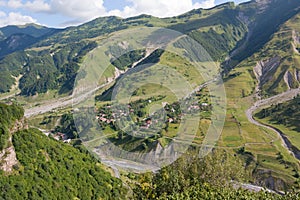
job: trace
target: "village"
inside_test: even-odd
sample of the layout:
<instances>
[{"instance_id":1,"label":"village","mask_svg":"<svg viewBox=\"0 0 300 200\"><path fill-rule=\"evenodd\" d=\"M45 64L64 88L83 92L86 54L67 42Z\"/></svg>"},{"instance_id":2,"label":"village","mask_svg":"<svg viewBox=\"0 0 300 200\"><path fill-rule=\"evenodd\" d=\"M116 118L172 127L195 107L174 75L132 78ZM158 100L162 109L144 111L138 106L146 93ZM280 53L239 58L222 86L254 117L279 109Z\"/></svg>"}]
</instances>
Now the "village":
<instances>
[{"instance_id":1,"label":"village","mask_svg":"<svg viewBox=\"0 0 300 200\"><path fill-rule=\"evenodd\" d=\"M202 93L202 91L200 91L191 97L190 97L183 102L179 102L179 101L172 103L162 101L165 97L161 96L148 98L149 99L141 99L130 103L126 105L117 105L107 104L101 107L97 111L96 118L103 129L108 126L115 131L118 131L120 125L124 127L127 125L129 128L133 123L139 127L139 131L151 131L161 129L167 126L171 123L174 124L179 124L183 116L189 114L198 114L201 112L210 112L212 107L208 100L207 95ZM151 105L157 102L161 102L161 108L150 114L147 110Z\"/></svg>"},{"instance_id":2,"label":"village","mask_svg":"<svg viewBox=\"0 0 300 200\"><path fill-rule=\"evenodd\" d=\"M180 124L183 117L189 115L205 113L209 116L212 108L207 91L203 89L201 89L194 94L183 101L179 101L171 103L164 100L165 96L159 96L146 99L142 99L126 104L107 104L95 109L95 117L100 127L103 130L107 128L116 133L120 131L120 129L126 132L130 132L134 135L140 135L145 136L155 133L160 133L163 128L167 132L170 124ZM54 139L69 143L74 139L78 138L78 134L74 123L73 116L74 109L71 113L65 114L61 117L60 122L62 126L58 126L53 130L51 131L51 135ZM161 107L151 113L147 110L153 105L159 105ZM126 126L126 130L121 128Z\"/></svg>"}]
</instances>

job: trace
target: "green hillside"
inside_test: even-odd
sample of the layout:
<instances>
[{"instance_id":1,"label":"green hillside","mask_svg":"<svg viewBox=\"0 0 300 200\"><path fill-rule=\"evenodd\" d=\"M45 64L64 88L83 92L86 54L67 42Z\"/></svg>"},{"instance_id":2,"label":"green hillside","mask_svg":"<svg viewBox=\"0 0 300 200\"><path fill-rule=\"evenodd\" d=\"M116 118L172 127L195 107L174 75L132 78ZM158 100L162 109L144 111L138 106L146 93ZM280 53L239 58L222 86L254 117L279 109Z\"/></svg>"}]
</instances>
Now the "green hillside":
<instances>
[{"instance_id":1,"label":"green hillside","mask_svg":"<svg viewBox=\"0 0 300 200\"><path fill-rule=\"evenodd\" d=\"M1 90L7 92L12 85L8 84L12 82L12 77L16 77L21 74L22 76L20 80L19 87L21 91L21 95L30 96L40 93L45 93L50 90L57 90L61 94L72 91L74 81L77 74L77 71L84 55L91 50L96 47L96 43L81 41L83 42L73 43L63 46L56 45L53 49L37 51L33 50L28 50L24 52L16 52L7 56L0 60L0 69L2 72L8 74L4 77L9 81L3 83Z\"/></svg>"},{"instance_id":2,"label":"green hillside","mask_svg":"<svg viewBox=\"0 0 300 200\"><path fill-rule=\"evenodd\" d=\"M240 12L244 14L242 18L245 20L245 18L250 21L248 35L244 44L242 48L234 55L232 59L235 60L241 61L252 55L254 53L259 50L270 40L274 33L278 31L282 24L283 24L299 12L299 1L293 0L284 1L280 0L270 0L268 1L251 1L247 3L241 4L239 8Z\"/></svg>"},{"instance_id":3,"label":"green hillside","mask_svg":"<svg viewBox=\"0 0 300 200\"><path fill-rule=\"evenodd\" d=\"M0 28L0 34L3 39L15 34L26 34L31 36L37 38L47 35L51 35L52 34L56 31L58 31L58 29L50 28L47 27L34 24L25 24L27 25L17 26L11 25Z\"/></svg>"},{"instance_id":4,"label":"green hillside","mask_svg":"<svg viewBox=\"0 0 300 200\"><path fill-rule=\"evenodd\" d=\"M135 199L178 199L182 200L187 199L201 199L206 200L215 199L219 200L228 199L243 199L247 200L258 199L283 200L298 199L300 195L294 192L289 193L284 196L274 193L269 193L265 191L255 192L248 191L237 185L227 182L228 179L239 181L247 177L247 173L243 169L242 164L238 158L232 161L232 157L221 151L215 151L210 155L201 160L192 154L186 155L178 160L173 164L162 169L157 173L153 175L149 173L135 176L135 178L140 184L134 187L134 195Z\"/></svg>"},{"instance_id":5,"label":"green hillside","mask_svg":"<svg viewBox=\"0 0 300 200\"><path fill-rule=\"evenodd\" d=\"M298 88L299 86L299 81L298 74L300 70L299 62L300 60L300 55L297 49L299 42L296 38L298 37L300 30L300 15L298 14L280 26L279 30L275 32L267 43L258 51L254 55L250 57L240 64L240 66L247 66L251 65L254 69L252 76L256 78L259 82L260 95L263 97L279 94L289 89Z\"/></svg>"},{"instance_id":6,"label":"green hillside","mask_svg":"<svg viewBox=\"0 0 300 200\"><path fill-rule=\"evenodd\" d=\"M15 26L13 25L7 26L0 28L0 58L16 51L20 51L25 49L31 46L31 45L60 31L59 29L49 28L42 26L34 24L25 24L27 25L19 26Z\"/></svg>"},{"instance_id":7,"label":"green hillside","mask_svg":"<svg viewBox=\"0 0 300 200\"><path fill-rule=\"evenodd\" d=\"M7 106L6 104L0 103L0 117L1 115L0 122L0 151L1 151L9 146L10 144L9 145L10 130L14 125L16 120L21 120L24 114L24 110L16 105Z\"/></svg>"},{"instance_id":8,"label":"green hillside","mask_svg":"<svg viewBox=\"0 0 300 200\"><path fill-rule=\"evenodd\" d=\"M283 131L297 148L300 149L300 143L299 139L300 127L299 121L300 115L299 109L300 103L300 96L299 96L294 99L284 103L271 106L272 107L265 108L260 111L254 116L261 120L262 120L266 123L278 128L279 129Z\"/></svg>"},{"instance_id":9,"label":"green hillside","mask_svg":"<svg viewBox=\"0 0 300 200\"><path fill-rule=\"evenodd\" d=\"M126 191L121 181L111 176L96 159L91 156L81 145L76 145L76 147L60 142L48 137L41 132L35 129L29 129L27 130L20 130L12 135L12 144L15 150L17 160L17 164L13 165L13 171L9 173L0 170L0 188L1 192L0 199L77 199L122 199L126 195ZM9 130L13 125L16 119L17 120L23 117L23 109L15 105L9 106L2 104L0 105L1 119L0 117L1 134L1 150L7 146L3 142L7 141L11 134ZM3 166L2 156L1 154L0 166Z\"/></svg>"},{"instance_id":10,"label":"green hillside","mask_svg":"<svg viewBox=\"0 0 300 200\"><path fill-rule=\"evenodd\" d=\"M76 148L56 141L45 136L39 130L30 129L15 133L13 137L13 142L19 163L14 166L14 173L10 175L1 174L0 178L1 198L6 199L74 199L123 199L125 192L121 181L112 177L108 172L104 171L101 165L87 152L79 146Z\"/></svg>"},{"instance_id":11,"label":"green hillside","mask_svg":"<svg viewBox=\"0 0 300 200\"><path fill-rule=\"evenodd\" d=\"M32 51L36 54L46 54L55 56L59 52L59 48L64 49L71 45L76 46L78 42L81 43L89 41L94 41L99 42L107 37L108 34L126 29L141 27L163 27L175 30L181 32L190 36L200 43L216 61L224 61L229 54L246 36L248 29L247 25L243 21L238 18L240 8L231 3L227 3L208 10L201 9L192 11L177 17L160 19L155 17L144 15L125 19L114 17L99 18L85 24L75 27L68 28L60 32L55 33L32 45L33 47L24 52ZM16 56L9 55L10 59L2 58L6 61L0 64L0 71L12 71L11 65L17 57L13 59L11 58ZM34 73L31 69L10 74L15 77L21 74L29 77L28 73ZM46 85L45 80L37 80L36 78L31 80L35 84L39 85L41 84ZM29 96L35 93L21 88L22 92L21 94ZM0 88L0 91L7 92L12 85L10 81L6 87ZM45 90L38 90L35 92L42 93L55 88L46 86ZM80 49L73 49L74 53L80 54ZM19 67L21 68L25 61L21 63L12 67ZM36 60L32 64L38 64L40 60ZM64 66L56 66L52 65L52 67L60 68ZM68 84L66 80L61 84ZM25 83L28 88L30 84Z\"/></svg>"},{"instance_id":12,"label":"green hillside","mask_svg":"<svg viewBox=\"0 0 300 200\"><path fill-rule=\"evenodd\" d=\"M212 57L215 61L224 62L222 66L224 71L226 72L243 60L265 45L272 36L285 21L292 17L298 10L293 8L299 7L299 1L291 0L287 2L275 0L268 3L268 5L264 10L260 11L260 4L253 2L243 4L236 6L232 3L223 4L211 9L206 10L202 9L194 10L182 15L175 17L162 19L146 15L139 16L125 19L114 17L109 17L99 18L77 27L71 27L58 32L52 30L48 33L42 26L38 29L45 38L30 42L31 48L24 52L32 51L36 54L46 54L56 57L61 55L55 55L61 52L60 49L67 51L70 46L75 46L79 43L90 41L100 42L108 36L106 35L123 30L140 27L164 27L187 34L200 43ZM44 89L26 89L30 87L30 83L25 83L25 86L21 86L22 94L29 96L38 93L44 93L49 90L58 89L58 87L48 86L45 82L49 77L45 79L32 79L31 82L38 85L46 85ZM12 71L11 65L14 60L19 58L11 59L12 55L9 55L10 59L2 58L6 62L0 64L0 70L5 73ZM26 68L28 70L10 74L15 77L19 75L32 76L29 74L37 69ZM29 37L36 37L32 32L32 27L28 25L25 29L20 29L20 33L26 32ZM68 89L61 89L64 91L70 89L72 85L69 80L55 80L57 84L67 85ZM7 85L0 88L0 92L7 92L13 84L10 80ZM51 68L55 67L60 72L60 68L68 68L66 67L51 64ZM74 54L82 54L80 49L76 48L72 50ZM26 38L20 47L27 47ZM32 65L38 64L41 60L32 61ZM16 66L21 68L24 63L21 63ZM67 62L72 62L70 56ZM72 67L75 73L76 73L76 67ZM20 45L23 40L20 39ZM9 30L9 26L5 29ZM89 51L92 49L85 49Z\"/></svg>"},{"instance_id":13,"label":"green hillside","mask_svg":"<svg viewBox=\"0 0 300 200\"><path fill-rule=\"evenodd\" d=\"M299 96L277 105L271 98L286 98L277 94L289 94L300 87L300 0L253 0L239 5L228 2L209 9L195 9L181 15L167 18L160 18L148 15L125 18L111 16L98 18L81 25L59 30L33 25L21 27L11 26L0 29L0 96L7 103L16 102L10 106L0 103L0 150L4 150L4 158L13 147L16 154L17 164L12 165L10 172L0 170L0 199L115 199L214 199L299 199L300 177L299 151L300 147L299 132ZM114 161L108 160L110 168L101 164L96 154L99 148L111 150L110 143L129 153L135 153L133 160L137 160L147 153L163 152L174 141L178 144L189 144L189 148L178 161L157 171L140 174L115 168ZM211 154L201 159L197 157L210 128L215 126L213 111L217 106L212 103L217 97L210 90L209 84L198 89L205 81L205 75L200 73L193 64L198 64L204 70L214 73L221 72L226 90L226 113L224 126ZM177 31L192 38L206 50L212 59L206 57L193 62L193 57L204 52L201 48L198 53L181 38L165 49L160 49L158 43L144 45L140 40L145 35L130 35L134 28L149 28L160 27ZM71 95L76 82L79 90L92 85L83 81L96 78L99 89L90 109L86 105L71 108L76 104ZM248 190L238 189L233 183L248 183L267 188L286 195L267 192L252 193ZM36 129L10 130L21 120L24 125L26 120L31 127L43 129L50 134L49 138ZM184 114L199 115L195 124L184 127ZM159 40L170 39L157 37L159 31L149 32L149 37ZM117 88L121 99L111 100ZM103 72L102 77L95 77L94 69ZM24 110L16 105L23 105L29 119L23 118ZM66 141L71 140L70 145L56 140L52 136ZM192 88L194 96L186 96L186 92L191 92L188 87ZM124 154L117 148L117 160ZM178 137L179 130L183 130L185 138ZM293 148L286 147L284 137ZM152 82L141 85L150 77ZM0 160L0 167L5 165L4 159ZM169 89L172 84L176 86L176 90ZM147 164L155 166L150 158ZM108 171L112 172L118 179L112 177ZM106 65L106 71L98 67ZM78 120L74 114L82 114ZM54 109L46 110L54 104ZM193 135L193 141L187 141ZM125 166L132 164L125 161ZM123 98L129 94L130 99ZM95 122L97 127L91 126Z\"/></svg>"},{"instance_id":14,"label":"green hillside","mask_svg":"<svg viewBox=\"0 0 300 200\"><path fill-rule=\"evenodd\" d=\"M288 182L297 181L298 161L291 154L282 147L282 143L279 139L275 132L255 125L250 123L245 113L259 98L266 98L289 90L289 88L299 88L299 83L295 78L295 72L299 69L298 54L293 47L295 43L293 36L293 32L298 32L299 13L279 27L277 31L273 33L267 43L263 45L261 49L257 49L255 53L237 65L224 79L225 83L228 104L227 117L222 136L218 146L224 147L235 148L242 146L248 151L255 155L254 159L257 164L255 169L255 173L260 175L256 177L268 177L267 172L273 176ZM279 127L285 127L281 122L278 128L288 136L293 145L298 146L297 131L291 134ZM286 164L296 167L290 171ZM279 155L283 155L283 160L278 159ZM271 121L264 121L266 125ZM293 123L299 123L296 119ZM277 113L278 118L281 115ZM300 106L296 106L296 110Z\"/></svg>"}]
</instances>

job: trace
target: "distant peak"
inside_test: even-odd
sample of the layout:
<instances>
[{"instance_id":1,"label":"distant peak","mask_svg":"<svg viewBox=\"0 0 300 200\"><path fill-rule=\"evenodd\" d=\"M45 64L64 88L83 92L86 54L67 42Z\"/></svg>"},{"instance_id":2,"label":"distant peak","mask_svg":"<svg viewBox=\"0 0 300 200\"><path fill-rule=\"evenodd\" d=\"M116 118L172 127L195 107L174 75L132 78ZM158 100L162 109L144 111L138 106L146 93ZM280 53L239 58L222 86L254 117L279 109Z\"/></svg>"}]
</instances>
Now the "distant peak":
<instances>
[{"instance_id":1,"label":"distant peak","mask_svg":"<svg viewBox=\"0 0 300 200\"><path fill-rule=\"evenodd\" d=\"M153 18L153 16L151 15L145 14L141 14L141 15L130 17L125 19L130 20L132 20L146 18Z\"/></svg>"},{"instance_id":2,"label":"distant peak","mask_svg":"<svg viewBox=\"0 0 300 200\"><path fill-rule=\"evenodd\" d=\"M33 27L40 29L41 28L45 28L47 27L38 24L32 23L27 23L24 25L17 25L18 28L22 28Z\"/></svg>"}]
</instances>

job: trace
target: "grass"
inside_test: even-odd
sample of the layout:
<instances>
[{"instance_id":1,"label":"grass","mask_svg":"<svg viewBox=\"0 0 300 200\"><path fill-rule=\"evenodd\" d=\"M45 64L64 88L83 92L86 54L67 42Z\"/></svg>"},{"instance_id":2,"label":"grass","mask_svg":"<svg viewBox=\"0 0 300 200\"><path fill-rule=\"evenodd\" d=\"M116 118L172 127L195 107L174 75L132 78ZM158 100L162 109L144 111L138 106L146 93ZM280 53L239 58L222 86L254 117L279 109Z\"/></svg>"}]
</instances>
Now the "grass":
<instances>
[{"instance_id":1,"label":"grass","mask_svg":"<svg viewBox=\"0 0 300 200\"><path fill-rule=\"evenodd\" d=\"M239 129L237 126L235 122L234 123L227 121L226 120L223 130L223 132L220 139L221 139L220 143L218 144L221 146L228 146L232 147L235 146L237 147L242 145L243 144L243 140L239 131Z\"/></svg>"},{"instance_id":2,"label":"grass","mask_svg":"<svg viewBox=\"0 0 300 200\"><path fill-rule=\"evenodd\" d=\"M256 117L258 121L260 121L265 124L268 124L282 131L288 138L293 145L299 149L300 149L299 130L300 132L299 119L300 114L299 109L299 102L300 97L297 97L287 102L271 106L258 111L255 113L255 117Z\"/></svg>"},{"instance_id":3,"label":"grass","mask_svg":"<svg viewBox=\"0 0 300 200\"><path fill-rule=\"evenodd\" d=\"M142 86L137 89L137 95L132 96L130 99L131 102L136 101L140 99L148 99L155 96L158 96L162 95L166 96L164 99L150 103L146 108L146 110L150 110L150 109L154 104L158 105L162 105L163 102L168 102L169 104L173 103L177 100L176 94L173 93L170 89L158 84L147 84Z\"/></svg>"},{"instance_id":4,"label":"grass","mask_svg":"<svg viewBox=\"0 0 300 200\"><path fill-rule=\"evenodd\" d=\"M299 149L300 149L300 145L299 136L300 133L297 131L293 130L293 128L287 127L281 124L275 124L270 118L266 118L262 120L261 121L268 124L269 124L282 131L289 139L292 143L294 145Z\"/></svg>"},{"instance_id":5,"label":"grass","mask_svg":"<svg viewBox=\"0 0 300 200\"><path fill-rule=\"evenodd\" d=\"M36 116L29 119L29 125L31 126L45 130L50 130L57 126L61 116L59 115L38 115L40 116Z\"/></svg>"},{"instance_id":6,"label":"grass","mask_svg":"<svg viewBox=\"0 0 300 200\"><path fill-rule=\"evenodd\" d=\"M300 32L300 28L299 24L300 20L299 14L289 20L285 24L281 26L280 30L272 36L271 40L258 52L253 56L253 60L259 61L260 60L265 60L277 56L281 56L281 62L278 68L274 74L268 74L268 80L262 87L263 91L263 95L268 96L278 94L287 90L288 88L283 78L284 74L288 71L294 74L294 70L296 69L300 70L299 63L300 56L295 53L292 46L293 39L292 36L292 31ZM294 79L292 81L292 87L294 88L299 87L299 82Z\"/></svg>"},{"instance_id":7,"label":"grass","mask_svg":"<svg viewBox=\"0 0 300 200\"><path fill-rule=\"evenodd\" d=\"M246 150L254 154L256 159L259 163L259 167L263 169L270 169L279 177L290 182L293 178L292 168L285 169L285 165L276 160L276 153L281 152L286 161L292 163L298 162L286 151L275 133L269 130L251 124L246 117L245 112L255 101L251 95L257 83L253 75L252 68L256 62L247 62L247 64L233 70L225 81L225 85L227 97L227 115L225 125L223 131L216 148L224 148L228 151L233 153L238 148L245 146ZM166 95L166 98L157 102L153 102L145 109L148 110L154 105L160 105L164 101L172 102L176 100L175 96L167 87L161 86L160 82L161 78L157 78L162 69L157 66L157 70L153 70L152 81L158 84L146 84L139 87L136 96L132 96L130 101L134 101L141 98L144 99L159 95ZM161 63L175 70L180 74L183 74L184 80L191 82L191 85L200 85L203 81L199 73L193 66L183 62L180 58L169 53L165 53L161 58ZM201 113L203 119L200 122L193 143L200 146L210 124L210 113ZM176 136L179 128L178 124L170 124L168 132L163 131L163 137L158 139L159 143L163 146L167 146L172 138ZM141 145L146 140L124 138L119 145L128 150L144 150ZM103 135L99 136L95 135L93 140L86 144L90 147L94 147L104 143ZM107 128L103 131L105 136L110 136L113 140L116 136L111 129ZM88 62L92 65L96 65L100 60L95 59ZM145 73L141 73L138 77L141 81L146 78ZM96 102L97 107L104 105L109 102ZM135 82L129 81L125 88L129 88ZM165 79L172 79L173 82L179 81L167 75ZM180 92L186 88L179 88L176 92ZM98 93L100 93L109 88L112 84ZM112 76L113 70L107 73ZM37 121L43 119L38 117ZM189 127L186 131L191 131Z\"/></svg>"},{"instance_id":8,"label":"grass","mask_svg":"<svg viewBox=\"0 0 300 200\"><path fill-rule=\"evenodd\" d=\"M245 146L245 150L252 153L255 157L255 159L259 164L259 168L271 170L273 175L284 180L292 184L295 179L293 176L294 174L292 166L298 166L298 161L292 156L289 153L283 146L276 133L270 130L251 124L246 117L245 111L252 106L255 101L252 95L256 84L256 81L252 71L256 63L249 60L247 60L237 68L233 70L225 80L225 84L227 97L227 115L225 125L219 142L218 143L217 147L227 147L229 152L231 148ZM282 153L284 159L288 164L280 163L276 158L278 151ZM299 171L299 167L295 168ZM289 168L286 168L287 164Z\"/></svg>"},{"instance_id":9,"label":"grass","mask_svg":"<svg viewBox=\"0 0 300 200\"><path fill-rule=\"evenodd\" d=\"M267 168L271 169L279 175L280 174L282 174L282 172L286 172L283 174L289 174L291 175L285 177L288 178L291 182L293 179L292 174L294 174L293 169L292 167L287 164L286 165L281 163L283 161L281 161L277 158L273 156L261 155L260 153L257 157L258 162L261 167Z\"/></svg>"},{"instance_id":10,"label":"grass","mask_svg":"<svg viewBox=\"0 0 300 200\"><path fill-rule=\"evenodd\" d=\"M277 49L281 48L278 41L284 40L291 37L286 33L281 33L283 29L277 34L275 34L270 42L262 50L251 57L230 72L229 76L225 78L225 84L227 99L227 113L224 127L216 148L223 148L232 153L237 149L241 147L245 147L246 151L251 152L254 156L259 165L259 169L269 169L277 176L289 182L294 182L292 166L299 164L283 146L276 133L270 130L251 124L246 117L245 112L255 101L252 95L257 82L253 73L253 69L257 61L263 60L279 53L282 57L289 56L290 52L283 52ZM187 82L191 88L199 85L204 82L203 73L206 69L199 70L191 63L179 56L170 52L165 52L160 59L160 63L147 73L145 71L136 73L135 79L126 81L123 92L123 96L134 86L138 86L137 95L131 96L130 101L134 101L160 95L166 96L166 98L156 102L152 102L146 109L148 111L155 105L160 105L164 102L172 103L178 99L170 89L172 85L176 86L175 94L183 95L186 91L186 87L182 82ZM103 53L108 49L105 45L101 48L97 49L87 56L84 62L86 66L82 66L89 76L85 78L90 82L79 81L79 85L88 85L91 81L100 84L105 83L107 79L114 76L115 70L106 59L108 57ZM141 144L146 140L127 137L122 140L116 140L116 134L111 128L107 127L102 131L103 135L97 135L96 129L92 140L86 145L92 148L105 143L104 136L109 136L115 143L128 150L139 150L143 151ZM163 131L163 137L158 139L159 143L163 146L167 146L172 138L176 137L180 128L185 132L193 132L194 124L191 126L181 127L177 124L170 123L168 131ZM200 146L210 125L210 112L200 114L202 118L197 128L195 137L193 143ZM274 79L263 87L267 95L284 91L286 88L282 79ZM45 125L40 124L49 114L34 117L29 120L32 125L38 127L45 129L53 128L60 114L65 111L60 111L58 115L51 118L49 124ZM32 98L19 98L17 99L28 106L36 104L34 102L43 101L52 98L57 98L57 93L51 90L49 93ZM274 77L281 77L285 69L283 65L291 65L293 69L298 68L300 61L299 56L292 55L297 66L292 66L294 61L289 61L287 57L275 73ZM272 124L285 132L296 146L300 148L300 142L297 138L298 134L281 125ZM155 25L165 26L164 22L156 18L143 18L140 20L146 20ZM294 28L300 31L299 21L299 17L293 23L289 22L287 24L288 28ZM281 152L283 158L288 164L282 163L277 158L277 152ZM108 103L108 101L98 101L95 106L100 107ZM96 94L100 94L111 87L114 83L111 83ZM143 84L150 77L152 83L136 85L139 80ZM211 26L208 26L201 29L201 31L208 31ZM98 41L100 45L104 41L102 37ZM212 63L200 63L208 67ZM218 27L211 27L217 29L217 33L221 33ZM264 119L264 122L270 123L270 119ZM171 19L180 22L182 19ZM203 15L213 11L205 11ZM193 19L197 15L193 15L189 19ZM101 78L99 78L98 74L102 74ZM134 43L134 47L139 45ZM122 34L123 30L118 33ZM168 67L169 71L164 68ZM162 80L166 82L161 83Z\"/></svg>"}]
</instances>

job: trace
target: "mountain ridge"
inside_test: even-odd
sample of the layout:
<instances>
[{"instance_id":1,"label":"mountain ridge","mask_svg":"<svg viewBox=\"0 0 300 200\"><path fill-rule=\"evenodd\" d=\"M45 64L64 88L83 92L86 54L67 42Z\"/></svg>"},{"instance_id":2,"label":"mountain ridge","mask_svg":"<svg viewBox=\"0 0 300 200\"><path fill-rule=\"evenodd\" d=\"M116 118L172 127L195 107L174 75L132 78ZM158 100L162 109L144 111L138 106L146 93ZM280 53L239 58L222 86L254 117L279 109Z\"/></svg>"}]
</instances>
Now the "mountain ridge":
<instances>
[{"instance_id":1,"label":"mountain ridge","mask_svg":"<svg viewBox=\"0 0 300 200\"><path fill-rule=\"evenodd\" d=\"M183 33L195 40L205 48L222 73L227 95L227 111L225 123L222 134L215 147L215 151L226 151L237 159L241 159L242 165L250 176L247 181L278 191L288 190L293 186L297 187L300 169L299 160L293 156L283 144L281 136L286 138L295 148L300 149L298 140L299 132L281 131L279 135L272 130L253 123L256 113L244 113L250 108L259 113L258 117L266 117L264 112L275 109L279 114L278 107L259 111L257 106L259 102L264 102L263 106L270 106L275 95L279 96L287 91L292 91L300 86L300 57L299 53L300 45L300 1L296 0L255 0L241 4L225 3L210 9L196 9L175 17L165 18L159 18L148 15L141 15L125 19L114 16L99 18L75 27L70 27L51 34L47 35L33 43L9 54L0 59L0 77L2 81L0 85L0 92L7 93L15 82L15 77L19 77L18 82L20 93L5 101L20 101L25 105L27 110L35 110L35 114L28 118L37 127L44 128L49 126L54 133L66 131L72 134L76 132L71 108L72 90L79 69L87 61L101 62L96 58L91 58L96 54L91 54L103 41L128 29L151 27L160 27ZM132 50L132 46L125 41L111 46L103 52L111 58L109 67L98 84L104 87L97 92L95 114L109 140L122 147L139 152L151 150L151 146L159 144L160 149L168 145L174 139L174 133L178 128L179 114L175 109L178 102L172 102L173 98L165 99L168 94L162 83L157 83L161 88L157 91L149 86L142 87L134 91L133 97L134 101L130 105L133 119L137 118L137 123L147 130L152 122L146 111L155 103L159 105L170 101L168 119L160 132L152 137L141 139L127 135L116 127L109 109L111 92L115 85L120 79L114 79L121 74L126 75L128 69L135 67L134 63L141 64L162 64L172 67L194 85L201 84L201 77L192 67L177 56L160 49L148 49ZM197 92L198 100L192 108L201 109L201 116L200 127L191 147L197 149L205 135L206 129L211 122L209 96L204 89ZM281 116L280 120L285 120L286 124L294 125L297 121L297 113L292 122L287 120L288 116ZM299 99L281 105L290 105L296 110ZM50 112L38 114L41 109L49 104ZM65 123L62 119L65 112L69 113ZM282 114L287 115L293 111L286 109L281 109L286 111ZM90 145L98 145L96 137ZM66 103L58 110L61 101ZM147 188L148 182L140 188ZM126 50L131 52L122 55ZM56 105L55 109L51 109L52 105ZM149 100L145 97L150 94ZM26 137L31 134L25 133ZM277 119L273 116L267 116Z\"/></svg>"},{"instance_id":2,"label":"mountain ridge","mask_svg":"<svg viewBox=\"0 0 300 200\"><path fill-rule=\"evenodd\" d=\"M11 77L16 77L22 75L21 82L21 94L29 96L38 93L44 93L52 89L66 91L61 85L71 85L63 80L53 80L54 76L43 79L53 83L49 84L35 78L32 79L31 70L26 71L23 65L34 65L39 60L28 62L31 56L20 56L22 55L40 54L41 59L46 59L49 66L49 70L60 74L59 68L64 68L64 62L57 62L58 57L55 54L59 52L67 52L70 46L80 46L83 41L88 43L91 41L95 45L109 34L127 29L139 27L162 27L172 29L186 34L201 44L212 57L214 61L221 62L223 71L225 75L231 70L244 60L262 48L280 28L286 21L299 12L300 8L300 2L295 0L271 0L267 1L251 1L236 5L232 2L222 4L210 9L195 9L178 16L167 18L159 18L148 15L141 15L124 19L113 16L99 18L75 27L70 27L60 30L29 24L21 28L8 26L14 31L29 28L28 35L24 35L24 41L21 37L14 49L11 48L14 35L1 42L0 56L4 56L0 61L0 70L5 74L11 74ZM9 91L13 84L12 79L6 76L8 80L6 85L0 86L1 93ZM38 89L28 88L27 82L33 82L32 86L42 84L45 88ZM286 82L291 82L290 88L292 87L291 76L288 72L285 76ZM40 38L35 38L29 33L33 30L38 32L34 35L40 34ZM76 69L80 63L78 59L72 64ZM41 77L45 76L44 72L39 72L37 76ZM63 56L65 60L72 61L70 57ZM36 66L28 66L27 69L36 68ZM268 6L261 8L261 3ZM50 59L47 54L54 55ZM84 53L80 59L84 58ZM44 71L44 69L39 69L39 71ZM26 77L31 77L29 81ZM296 42L297 37L294 37Z\"/></svg>"}]
</instances>

